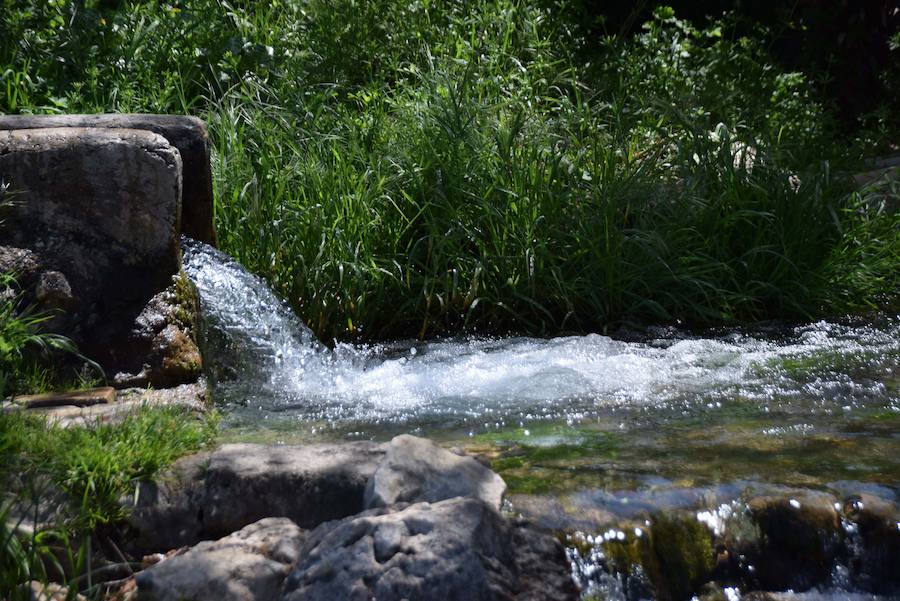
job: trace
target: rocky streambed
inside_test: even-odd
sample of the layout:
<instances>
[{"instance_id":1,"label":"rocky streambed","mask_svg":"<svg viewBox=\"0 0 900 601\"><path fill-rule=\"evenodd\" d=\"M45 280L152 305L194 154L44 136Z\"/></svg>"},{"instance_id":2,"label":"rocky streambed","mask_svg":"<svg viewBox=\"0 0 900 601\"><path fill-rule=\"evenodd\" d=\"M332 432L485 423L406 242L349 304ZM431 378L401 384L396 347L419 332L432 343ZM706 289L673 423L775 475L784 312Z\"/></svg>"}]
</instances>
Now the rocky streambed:
<instances>
[{"instance_id":1,"label":"rocky streambed","mask_svg":"<svg viewBox=\"0 0 900 601\"><path fill-rule=\"evenodd\" d=\"M400 435L387 444L361 443L280 446L233 444L179 461L168 475L136 492L125 545L129 553L156 562L127 582L119 595L153 600L206 599L262 600L401 599L577 599L579 592L571 576L570 563L559 539L500 512L505 485L499 476L471 457L452 453L424 439Z\"/></svg>"},{"instance_id":2,"label":"rocky streambed","mask_svg":"<svg viewBox=\"0 0 900 601\"><path fill-rule=\"evenodd\" d=\"M485 465L490 459L439 446L426 439L401 434L387 443L357 442L290 445L235 443L183 458L157 480L144 483L124 501L131 512L118 544L127 556L142 559L144 568L109 591L113 599L181 600L465 599L892 599L900 592L900 509L884 487L868 486L842 496L807 489L758 484L713 488L659 487L654 491L578 507L560 495L508 494L504 480Z\"/></svg>"},{"instance_id":3,"label":"rocky streambed","mask_svg":"<svg viewBox=\"0 0 900 601\"><path fill-rule=\"evenodd\" d=\"M37 408L58 424L80 426L118 420L142 404L182 404L203 411L210 397L225 416L222 447L179 460L170 470L121 499L128 521L100 529L89 563L109 596L118 599L287 599L682 599L887 599L900 597L900 388L900 316L700 333L665 329L549 339L479 338L327 348L261 280L215 249L185 236L214 243L208 140L202 122L162 115L0 118L0 173L18 195L7 222L13 235L0 246L0 270L19 273L19 295L43 311L64 311L48 327L75 340L94 356L112 384L137 387L71 406ZM34 516L33 532L53 523L51 502ZM32 582L32 597L67 594ZM15 401L0 411L20 411Z\"/></svg>"}]
</instances>

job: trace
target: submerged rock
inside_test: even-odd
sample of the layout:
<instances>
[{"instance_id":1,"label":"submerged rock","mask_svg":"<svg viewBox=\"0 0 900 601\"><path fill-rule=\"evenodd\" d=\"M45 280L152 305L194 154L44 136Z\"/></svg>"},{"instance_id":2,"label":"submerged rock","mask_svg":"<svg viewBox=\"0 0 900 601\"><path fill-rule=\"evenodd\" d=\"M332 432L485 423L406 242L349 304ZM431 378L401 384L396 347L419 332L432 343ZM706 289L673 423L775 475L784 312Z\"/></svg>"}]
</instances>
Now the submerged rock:
<instances>
[{"instance_id":1,"label":"submerged rock","mask_svg":"<svg viewBox=\"0 0 900 601\"><path fill-rule=\"evenodd\" d=\"M351 601L399 601L403 599L440 599L448 601L578 599L578 593L572 580L563 549L555 538L509 524L490 505L476 498L455 498L435 503L404 504L371 510L346 519L321 525L310 534L300 551L301 559L285 583L284 601L330 601L336 599Z\"/></svg>"},{"instance_id":2,"label":"submerged rock","mask_svg":"<svg viewBox=\"0 0 900 601\"><path fill-rule=\"evenodd\" d=\"M277 599L281 591L283 581L299 558L299 549L306 534L287 518L266 518L217 541L200 543L186 552L164 560L138 574L135 578L140 601L180 601L186 599L195 601L266 601Z\"/></svg>"},{"instance_id":3,"label":"submerged rock","mask_svg":"<svg viewBox=\"0 0 900 601\"><path fill-rule=\"evenodd\" d=\"M133 554L141 555L219 538L265 517L287 517L303 528L311 528L323 522L352 515L363 510L363 496L367 482L385 451L383 445L366 442L291 446L248 444L227 444L216 450L180 459L161 479L141 484L135 499L128 500L135 505L129 519L130 533L129 547Z\"/></svg>"},{"instance_id":4,"label":"submerged rock","mask_svg":"<svg viewBox=\"0 0 900 601\"><path fill-rule=\"evenodd\" d=\"M842 532L839 514L835 508L836 500L828 494L809 491L799 491L790 495L761 496L751 499L748 505L751 514L761 533L761 539L741 550L747 555L753 557L754 574L759 587L766 590L806 590L826 580L829 576L841 545Z\"/></svg>"},{"instance_id":5,"label":"submerged rock","mask_svg":"<svg viewBox=\"0 0 900 601\"><path fill-rule=\"evenodd\" d=\"M654 514L639 527L632 523L622 529L612 529L603 536L602 548L612 570L635 582L626 582L627 587L637 589L643 586L640 581L647 579L652 586L656 599L662 601L690 599L700 586L712 578L714 566L714 557L711 532L691 514L686 512L674 511Z\"/></svg>"},{"instance_id":6,"label":"submerged rock","mask_svg":"<svg viewBox=\"0 0 900 601\"><path fill-rule=\"evenodd\" d=\"M862 493L850 496L844 503L844 512L848 519L855 525L859 535L859 544L850 560L850 568L856 583L861 589L883 594L900 594L900 508L894 503L870 494Z\"/></svg>"},{"instance_id":7,"label":"submerged rock","mask_svg":"<svg viewBox=\"0 0 900 601\"><path fill-rule=\"evenodd\" d=\"M391 441L383 460L368 483L365 493L365 508L383 507L402 502L435 502L456 497L472 497L481 499L493 507L499 509L506 486L501 477L471 457L458 455L446 450L429 440L408 435L400 435Z\"/></svg>"}]
</instances>

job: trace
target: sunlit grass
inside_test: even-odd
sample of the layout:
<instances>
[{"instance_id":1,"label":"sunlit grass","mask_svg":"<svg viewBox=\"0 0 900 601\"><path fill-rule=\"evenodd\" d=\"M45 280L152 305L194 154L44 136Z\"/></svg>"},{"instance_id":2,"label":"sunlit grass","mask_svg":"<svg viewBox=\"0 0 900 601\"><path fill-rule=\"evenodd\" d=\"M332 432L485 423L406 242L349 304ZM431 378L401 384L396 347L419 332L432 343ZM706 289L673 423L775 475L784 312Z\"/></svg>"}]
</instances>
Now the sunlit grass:
<instances>
[{"instance_id":1,"label":"sunlit grass","mask_svg":"<svg viewBox=\"0 0 900 601\"><path fill-rule=\"evenodd\" d=\"M214 414L198 420L183 409L145 407L126 417L121 423L92 425L85 428L64 428L25 412L0 413L0 519L0 589L12 595L10 599L29 598L25 592L16 590L17 585L28 580L73 582L76 589L93 594L91 580L101 548L109 550L98 542L102 532L107 539L127 514L128 508L123 500L142 480L151 479L177 458L210 444L215 439L216 419ZM54 506L54 511L47 515L47 506ZM113 555L114 562L125 560Z\"/></svg>"},{"instance_id":2,"label":"sunlit grass","mask_svg":"<svg viewBox=\"0 0 900 601\"><path fill-rule=\"evenodd\" d=\"M846 142L805 74L780 70L766 53L766 33L741 38L727 20L698 30L663 8L634 38L587 39L564 7L552 11L535 1L488 0L472 3L323 2L312 0L255 4L194 0L177 6L145 2L110 9L88 2L83 10L8 1L0 52L7 111L152 111L196 114L208 120L215 147L216 222L222 247L271 283L323 339L430 337L474 329L483 333L601 331L625 322L733 323L775 318L804 318L896 305L898 284L896 218L853 195L850 175L860 164L860 149Z\"/></svg>"}]
</instances>

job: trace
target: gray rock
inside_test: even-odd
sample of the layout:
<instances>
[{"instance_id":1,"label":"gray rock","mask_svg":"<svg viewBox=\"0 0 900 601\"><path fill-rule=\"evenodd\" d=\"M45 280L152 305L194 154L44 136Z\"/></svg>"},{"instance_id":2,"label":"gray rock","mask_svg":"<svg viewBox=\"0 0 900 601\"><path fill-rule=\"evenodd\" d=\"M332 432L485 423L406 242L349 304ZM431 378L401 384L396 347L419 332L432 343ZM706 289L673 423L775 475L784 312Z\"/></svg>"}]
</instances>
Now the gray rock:
<instances>
[{"instance_id":1,"label":"gray rock","mask_svg":"<svg viewBox=\"0 0 900 601\"><path fill-rule=\"evenodd\" d=\"M27 249L4 246L0 246L0 273L13 272L18 279L23 276L30 277L37 273L41 267L40 259L36 253ZM2 231L2 225L0 225L0 231Z\"/></svg>"},{"instance_id":2,"label":"gray rock","mask_svg":"<svg viewBox=\"0 0 900 601\"><path fill-rule=\"evenodd\" d=\"M456 498L445 501L379 508L339 521L321 525L310 534L300 551L301 559L285 583L284 601L328 601L339 599L350 601L386 601L439 599L449 601L576 599L578 595L562 545L552 537L511 525L486 503L475 498Z\"/></svg>"},{"instance_id":3,"label":"gray rock","mask_svg":"<svg viewBox=\"0 0 900 601\"><path fill-rule=\"evenodd\" d=\"M135 505L130 517L130 550L136 556L221 537L265 517L287 517L303 528L311 528L323 522L352 515L362 510L365 485L384 453L383 445L365 442L298 446L247 444L230 444L213 451L184 458L178 461L168 473L156 481L144 483L139 489Z\"/></svg>"},{"instance_id":4,"label":"gray rock","mask_svg":"<svg viewBox=\"0 0 900 601\"><path fill-rule=\"evenodd\" d=\"M180 601L184 599L195 601L267 601L276 599L281 591L283 581L299 557L298 552L304 537L303 531L287 518L267 518L252 524L220 540L200 543L183 554L166 559L139 573L135 577L139 598L143 601Z\"/></svg>"},{"instance_id":5,"label":"gray rock","mask_svg":"<svg viewBox=\"0 0 900 601\"><path fill-rule=\"evenodd\" d=\"M43 274L35 282L51 304L38 309L53 309L62 301L71 308L54 330L72 337L88 355L115 370L117 363L127 367L141 358L125 344L132 322L150 297L167 286L180 267L179 226L182 166L179 152L162 137L147 131L124 129L60 128L0 131L0 180L9 183L14 203L4 214L4 236L12 247L26 249L37 255Z\"/></svg>"},{"instance_id":6,"label":"gray rock","mask_svg":"<svg viewBox=\"0 0 900 601\"><path fill-rule=\"evenodd\" d=\"M178 149L183 162L183 201L181 230L185 235L212 245L216 245L216 236L213 221L213 196L210 160L210 145L206 125L202 120L188 116L140 114L97 114L93 115L52 115L0 116L0 130L14 130L69 127L79 128L83 127L145 130L161 135L174 147Z\"/></svg>"},{"instance_id":7,"label":"gray rock","mask_svg":"<svg viewBox=\"0 0 900 601\"><path fill-rule=\"evenodd\" d=\"M385 457L368 484L365 495L365 508L383 507L401 502L435 502L461 496L479 498L498 510L506 487L501 477L471 457L457 455L442 448L429 440L403 434L392 440Z\"/></svg>"}]
</instances>

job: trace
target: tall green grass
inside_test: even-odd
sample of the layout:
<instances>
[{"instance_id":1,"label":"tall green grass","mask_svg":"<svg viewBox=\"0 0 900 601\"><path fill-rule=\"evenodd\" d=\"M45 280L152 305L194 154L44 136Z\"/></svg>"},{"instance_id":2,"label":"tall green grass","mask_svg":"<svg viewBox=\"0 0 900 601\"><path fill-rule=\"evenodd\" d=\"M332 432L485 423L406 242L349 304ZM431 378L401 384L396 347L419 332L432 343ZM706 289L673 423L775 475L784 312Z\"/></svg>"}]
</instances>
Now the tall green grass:
<instances>
[{"instance_id":1,"label":"tall green grass","mask_svg":"<svg viewBox=\"0 0 900 601\"><path fill-rule=\"evenodd\" d=\"M30 580L59 582L69 585L71 594L81 591L91 598L100 598L104 580L111 574L128 570L130 566L116 544L122 540L119 528L128 510L121 500L143 480L151 479L180 456L203 447L215 439L216 417L213 413L200 421L181 408L156 408L144 407L126 417L120 424L97 424L84 428L64 428L24 412L0 414L0 590L10 601L32 598L18 586Z\"/></svg>"},{"instance_id":2,"label":"tall green grass","mask_svg":"<svg viewBox=\"0 0 900 601\"><path fill-rule=\"evenodd\" d=\"M622 322L671 321L698 324L807 317L897 303L895 217L855 198L848 175L857 166L861 151L843 139L804 74L779 71L766 53L766 32L752 39L736 35L727 18L699 31L664 8L633 38L586 39L567 12L524 0L432 1L415 3L300 0L258 3L194 0L177 4L62 2L37 6L21 1L5 0L0 60L7 111L187 111L208 119L215 146L216 220L222 247L275 286L320 337L329 338L431 337L465 330L546 334L572 330L600 330Z\"/></svg>"}]
</instances>

